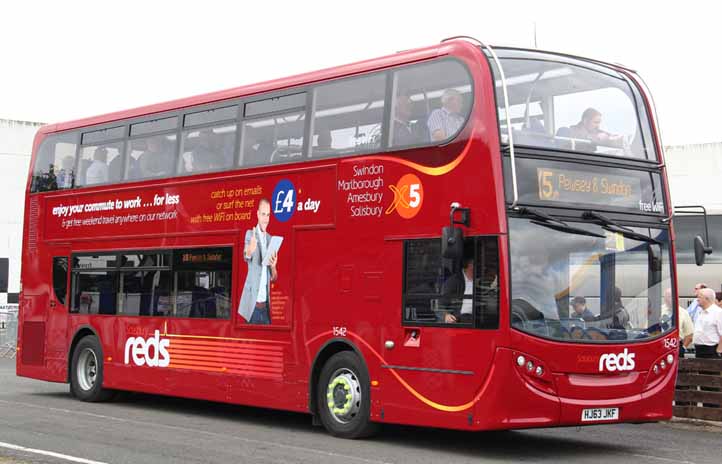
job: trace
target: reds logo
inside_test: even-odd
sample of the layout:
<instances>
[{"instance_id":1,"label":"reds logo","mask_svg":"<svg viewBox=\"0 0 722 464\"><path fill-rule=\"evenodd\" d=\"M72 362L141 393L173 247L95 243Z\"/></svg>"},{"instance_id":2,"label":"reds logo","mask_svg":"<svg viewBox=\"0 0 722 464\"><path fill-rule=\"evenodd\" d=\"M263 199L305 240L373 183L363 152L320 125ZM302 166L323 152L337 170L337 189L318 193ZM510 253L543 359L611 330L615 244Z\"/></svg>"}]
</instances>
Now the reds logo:
<instances>
[{"instance_id":1,"label":"reds logo","mask_svg":"<svg viewBox=\"0 0 722 464\"><path fill-rule=\"evenodd\" d=\"M601 355L599 362L599 371L603 372L605 369L610 372L619 371L629 371L635 369L635 353L629 353L626 347L623 352L618 354L608 353Z\"/></svg>"},{"instance_id":2,"label":"reds logo","mask_svg":"<svg viewBox=\"0 0 722 464\"><path fill-rule=\"evenodd\" d=\"M165 339L161 340L159 330L155 330L154 336L147 339L140 337L131 337L127 339L125 346L125 355L124 360L125 364L129 364L131 359L135 365L140 366L146 365L150 367L167 367L170 363L170 355L167 350L171 340Z\"/></svg>"}]
</instances>

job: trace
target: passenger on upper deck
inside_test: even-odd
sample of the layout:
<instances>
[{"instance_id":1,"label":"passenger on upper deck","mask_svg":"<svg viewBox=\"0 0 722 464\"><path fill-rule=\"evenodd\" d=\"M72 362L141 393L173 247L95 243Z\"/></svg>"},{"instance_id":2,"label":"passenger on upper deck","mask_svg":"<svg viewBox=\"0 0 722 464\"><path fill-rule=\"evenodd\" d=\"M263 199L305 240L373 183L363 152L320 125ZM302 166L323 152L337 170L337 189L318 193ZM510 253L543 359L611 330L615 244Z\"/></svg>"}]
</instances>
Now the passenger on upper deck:
<instances>
[{"instance_id":1,"label":"passenger on upper deck","mask_svg":"<svg viewBox=\"0 0 722 464\"><path fill-rule=\"evenodd\" d=\"M142 178L165 176L172 174L174 170L173 156L172 149L169 148L164 136L156 136L146 139L146 149L139 159L140 174Z\"/></svg>"},{"instance_id":2,"label":"passenger on upper deck","mask_svg":"<svg viewBox=\"0 0 722 464\"><path fill-rule=\"evenodd\" d=\"M441 97L442 107L431 112L427 121L430 137L432 141L441 141L457 133L464 122L464 118L461 114L463 100L460 92L453 88L449 88L444 91Z\"/></svg>"},{"instance_id":3,"label":"passenger on upper deck","mask_svg":"<svg viewBox=\"0 0 722 464\"><path fill-rule=\"evenodd\" d=\"M57 175L57 187L61 189L64 188L68 188L72 187L73 183L74 175L74 171L73 171L75 159L73 156L65 156L61 161L61 168Z\"/></svg>"},{"instance_id":4,"label":"passenger on upper deck","mask_svg":"<svg viewBox=\"0 0 722 464\"><path fill-rule=\"evenodd\" d=\"M92 162L87 169L85 176L86 185L90 185L104 183L108 181L107 149L103 147L100 147L95 149Z\"/></svg>"},{"instance_id":5,"label":"passenger on upper deck","mask_svg":"<svg viewBox=\"0 0 722 464\"><path fill-rule=\"evenodd\" d=\"M396 98L393 125L393 141L392 145L396 146L405 145L410 145L422 142L418 137L410 120L412 113L412 102L408 94L404 93L400 93Z\"/></svg>"},{"instance_id":6,"label":"passenger on upper deck","mask_svg":"<svg viewBox=\"0 0 722 464\"><path fill-rule=\"evenodd\" d=\"M585 139L597 144L616 147L621 147L623 144L623 136L610 133L600 129L602 118L602 113L593 108L587 108L583 113L580 122L570 127L561 128L557 131L557 135L563 137L568 137L576 139Z\"/></svg>"},{"instance_id":7,"label":"passenger on upper deck","mask_svg":"<svg viewBox=\"0 0 722 464\"><path fill-rule=\"evenodd\" d=\"M313 154L314 158L319 158L328 156L332 155L334 151L332 147L333 141L333 137L331 131L328 127L317 128L316 144L313 147Z\"/></svg>"}]
</instances>

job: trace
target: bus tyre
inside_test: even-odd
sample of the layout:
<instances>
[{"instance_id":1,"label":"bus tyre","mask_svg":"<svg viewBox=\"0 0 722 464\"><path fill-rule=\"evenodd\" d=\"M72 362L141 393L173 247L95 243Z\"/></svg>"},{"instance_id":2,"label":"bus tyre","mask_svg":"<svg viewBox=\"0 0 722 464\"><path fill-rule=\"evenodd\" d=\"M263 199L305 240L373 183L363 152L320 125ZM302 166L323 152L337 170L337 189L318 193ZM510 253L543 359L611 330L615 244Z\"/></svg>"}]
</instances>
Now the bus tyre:
<instances>
[{"instance_id":1,"label":"bus tyre","mask_svg":"<svg viewBox=\"0 0 722 464\"><path fill-rule=\"evenodd\" d=\"M318 413L321 421L326 429L333 435L338 437L355 439L370 436L376 432L378 425L370 421L370 389L369 375L364 365L356 354L350 351L342 351L332 356L326 363L321 372L317 392Z\"/></svg>"},{"instance_id":2,"label":"bus tyre","mask_svg":"<svg viewBox=\"0 0 722 464\"><path fill-rule=\"evenodd\" d=\"M70 382L70 391L77 398L83 401L96 402L109 400L112 396L112 391L102 388L103 380L103 357L101 345L97 337L93 336L86 336L80 340L76 346L72 356Z\"/></svg>"}]
</instances>

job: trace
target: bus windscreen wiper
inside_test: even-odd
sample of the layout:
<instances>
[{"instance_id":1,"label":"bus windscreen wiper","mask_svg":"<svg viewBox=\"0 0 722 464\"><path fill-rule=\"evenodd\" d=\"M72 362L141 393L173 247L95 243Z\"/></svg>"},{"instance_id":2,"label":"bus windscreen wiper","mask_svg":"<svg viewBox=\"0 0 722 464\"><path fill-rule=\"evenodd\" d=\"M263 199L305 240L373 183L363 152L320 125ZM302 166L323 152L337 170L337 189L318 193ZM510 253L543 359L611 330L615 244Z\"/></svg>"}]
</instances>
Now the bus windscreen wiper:
<instances>
[{"instance_id":1,"label":"bus windscreen wiper","mask_svg":"<svg viewBox=\"0 0 722 464\"><path fill-rule=\"evenodd\" d=\"M535 218L530 221L531 223L553 229L558 231L601 238L606 238L604 235L583 229L571 226L565 222L552 216L532 208L523 207L519 209L519 213L524 216L531 216Z\"/></svg>"},{"instance_id":2,"label":"bus windscreen wiper","mask_svg":"<svg viewBox=\"0 0 722 464\"><path fill-rule=\"evenodd\" d=\"M606 230L611 232L618 233L630 239L661 245L661 243L655 239L645 235L636 232L616 222L597 212L589 210L582 213L582 218L586 220L590 220L598 223Z\"/></svg>"}]
</instances>

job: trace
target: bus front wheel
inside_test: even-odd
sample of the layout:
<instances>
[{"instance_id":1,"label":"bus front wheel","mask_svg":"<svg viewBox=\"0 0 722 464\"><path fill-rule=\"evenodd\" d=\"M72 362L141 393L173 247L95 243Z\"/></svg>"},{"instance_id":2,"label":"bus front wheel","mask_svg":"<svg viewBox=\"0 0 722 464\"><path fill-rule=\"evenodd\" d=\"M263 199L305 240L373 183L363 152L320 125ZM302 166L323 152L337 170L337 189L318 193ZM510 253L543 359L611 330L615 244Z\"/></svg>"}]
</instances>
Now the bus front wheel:
<instances>
[{"instance_id":1,"label":"bus front wheel","mask_svg":"<svg viewBox=\"0 0 722 464\"><path fill-rule=\"evenodd\" d=\"M342 351L332 356L326 363L321 372L317 392L318 413L325 428L334 436L345 438L358 438L367 437L375 433L378 425L370 421L370 395L369 376L364 365L356 354L350 351Z\"/></svg>"},{"instance_id":2,"label":"bus front wheel","mask_svg":"<svg viewBox=\"0 0 722 464\"><path fill-rule=\"evenodd\" d=\"M93 336L86 336L78 342L74 350L71 364L70 387L71 393L77 398L83 401L94 402L104 401L112 398L112 391L103 388L103 358L101 345L97 337Z\"/></svg>"}]
</instances>

